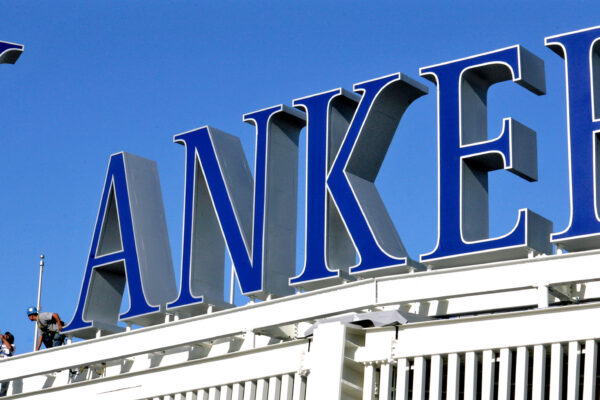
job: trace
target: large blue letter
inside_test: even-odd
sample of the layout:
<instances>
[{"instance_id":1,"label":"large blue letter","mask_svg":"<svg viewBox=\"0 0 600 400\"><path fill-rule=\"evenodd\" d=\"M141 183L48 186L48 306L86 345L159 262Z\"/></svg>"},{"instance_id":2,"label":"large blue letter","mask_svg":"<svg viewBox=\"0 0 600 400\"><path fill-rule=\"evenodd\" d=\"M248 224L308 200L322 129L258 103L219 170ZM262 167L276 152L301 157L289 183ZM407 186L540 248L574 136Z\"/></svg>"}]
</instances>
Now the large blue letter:
<instances>
[{"instance_id":1,"label":"large blue letter","mask_svg":"<svg viewBox=\"0 0 600 400\"><path fill-rule=\"evenodd\" d=\"M552 235L552 241L569 252L600 248L600 207L599 188L600 184L598 176L600 169L599 151L600 141L598 134L600 130L600 27L593 28L546 38L545 42L548 47L565 59L567 98L567 108L570 185L570 219L568 227L563 231Z\"/></svg>"},{"instance_id":2,"label":"large blue letter","mask_svg":"<svg viewBox=\"0 0 600 400\"><path fill-rule=\"evenodd\" d=\"M297 195L298 153L298 136L304 124L304 115L296 110L281 105L245 115L244 120L256 126L255 185L238 138L213 128L205 127L175 136L175 141L186 146L186 180L181 283L179 298L168 307L189 313L199 313L206 304L217 305L223 304L224 242L229 251L242 294L262 299L272 296L282 296L293 293L287 284L287 278L294 274Z\"/></svg>"},{"instance_id":3,"label":"large blue letter","mask_svg":"<svg viewBox=\"0 0 600 400\"><path fill-rule=\"evenodd\" d=\"M307 174L306 197L305 266L300 275L289 280L291 285L307 289L312 289L337 283L344 279L352 279L351 273L361 276L387 275L404 271L417 265L410 260L375 185L376 178L403 113L414 100L427 93L426 87L401 74L395 74L355 85L355 91L362 93L362 98L339 89L295 100L293 104L306 110L307 116Z\"/></svg>"},{"instance_id":4,"label":"large blue letter","mask_svg":"<svg viewBox=\"0 0 600 400\"><path fill-rule=\"evenodd\" d=\"M537 149L535 132L510 118L503 119L503 131L496 139L487 140L487 90L492 84L510 79L536 94L545 94L545 81L543 61L518 45L500 50L421 69L421 75L438 85L438 151L439 155L438 178L438 242L434 251L421 256L421 262L436 267L446 267L527 257L531 251L551 253L552 248L549 242L549 234L553 228L551 222L526 209L520 210L518 221L512 231L501 237L489 239L488 171L506 169L529 181L537 181Z\"/></svg>"},{"instance_id":5,"label":"large blue letter","mask_svg":"<svg viewBox=\"0 0 600 400\"><path fill-rule=\"evenodd\" d=\"M112 332L122 330L117 325L117 319L141 325L148 325L163 322L166 302L175 298L176 290L170 249L156 163L128 153L111 155L78 304L73 319L65 329L75 336L86 338L94 337L97 330ZM119 317L119 311L126 282L129 290L130 308Z\"/></svg>"}]
</instances>

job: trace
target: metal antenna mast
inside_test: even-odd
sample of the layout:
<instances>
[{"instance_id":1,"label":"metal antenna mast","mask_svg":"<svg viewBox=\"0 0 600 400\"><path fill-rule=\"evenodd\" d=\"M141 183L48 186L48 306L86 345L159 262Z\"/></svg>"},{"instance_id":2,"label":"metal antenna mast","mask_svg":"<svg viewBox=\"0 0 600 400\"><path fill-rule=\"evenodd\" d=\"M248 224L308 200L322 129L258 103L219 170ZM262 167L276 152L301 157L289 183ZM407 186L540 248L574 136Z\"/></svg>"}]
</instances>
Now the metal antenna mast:
<instances>
[{"instance_id":1,"label":"metal antenna mast","mask_svg":"<svg viewBox=\"0 0 600 400\"><path fill-rule=\"evenodd\" d=\"M37 308L38 316L41 311L41 302L42 284L42 280L44 265L44 260L45 256L41 253L40 258L39 268L40 266L39 275L38 289L37 304ZM35 327L35 332L33 344L33 351L36 351L38 334L38 325L36 320Z\"/></svg>"}]
</instances>

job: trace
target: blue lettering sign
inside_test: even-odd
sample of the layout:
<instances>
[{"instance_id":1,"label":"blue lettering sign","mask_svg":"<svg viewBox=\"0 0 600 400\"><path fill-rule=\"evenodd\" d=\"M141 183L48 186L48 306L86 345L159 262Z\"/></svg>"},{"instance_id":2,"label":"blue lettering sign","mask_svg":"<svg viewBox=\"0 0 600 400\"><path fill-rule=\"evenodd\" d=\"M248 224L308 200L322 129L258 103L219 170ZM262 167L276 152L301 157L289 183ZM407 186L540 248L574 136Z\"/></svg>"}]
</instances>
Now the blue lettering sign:
<instances>
[{"instance_id":1,"label":"blue lettering sign","mask_svg":"<svg viewBox=\"0 0 600 400\"><path fill-rule=\"evenodd\" d=\"M260 300L292 294L295 289L310 290L360 278L404 273L413 269L440 268L499 261L552 253L552 243L569 251L600 248L599 147L600 143L600 43L600 26L546 38L546 45L564 58L567 74L567 104L571 204L570 224L564 231L552 234L552 222L527 209L520 209L513 230L499 237L489 237L488 172L505 169L528 181L537 181L537 133L511 118L503 118L501 134L489 140L487 124L487 91L493 84L511 80L537 95L545 94L544 62L519 45L423 68L420 74L437 85L438 109L438 240L434 251L420 256L421 265L410 258L374 183L403 114L414 101L427 93L427 87L399 73L353 85L355 93L337 89L293 100L296 109L280 105L244 115L244 120L255 127L256 140L253 178L239 138L207 126L174 136L174 141L185 146L185 181L180 292L177 296L156 163L123 152L111 156L75 316L65 331L80 337L93 337L97 330L116 333L118 321L146 325L164 321L166 310L188 316L231 305L224 302L225 251L229 251L241 293ZM305 124L307 136L305 248L302 273L295 276L296 252L299 135ZM0 41L0 62L15 62L24 46ZM119 316L125 285L129 289L130 308Z\"/></svg>"}]
</instances>

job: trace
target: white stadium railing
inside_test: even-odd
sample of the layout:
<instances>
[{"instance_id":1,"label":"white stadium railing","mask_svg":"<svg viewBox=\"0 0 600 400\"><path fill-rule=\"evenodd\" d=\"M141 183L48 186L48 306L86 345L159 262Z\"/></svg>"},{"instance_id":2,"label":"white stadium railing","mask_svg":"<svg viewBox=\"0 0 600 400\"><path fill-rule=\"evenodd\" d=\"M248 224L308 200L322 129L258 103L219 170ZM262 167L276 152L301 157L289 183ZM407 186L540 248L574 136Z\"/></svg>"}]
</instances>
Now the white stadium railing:
<instances>
[{"instance_id":1,"label":"white stadium railing","mask_svg":"<svg viewBox=\"0 0 600 400\"><path fill-rule=\"evenodd\" d=\"M61 347L17 356L0 362L0 381L10 381L9 398L48 399L203 399L219 400L426 399L591 399L598 395L597 348L600 332L596 321L600 321L600 251L549 256L519 261L414 273L397 276L364 280L148 327L74 343ZM365 328L322 319L350 312L370 312L382 310L401 310L425 316L443 318L378 328ZM305 330L320 319L311 337L303 338Z\"/></svg>"}]
</instances>

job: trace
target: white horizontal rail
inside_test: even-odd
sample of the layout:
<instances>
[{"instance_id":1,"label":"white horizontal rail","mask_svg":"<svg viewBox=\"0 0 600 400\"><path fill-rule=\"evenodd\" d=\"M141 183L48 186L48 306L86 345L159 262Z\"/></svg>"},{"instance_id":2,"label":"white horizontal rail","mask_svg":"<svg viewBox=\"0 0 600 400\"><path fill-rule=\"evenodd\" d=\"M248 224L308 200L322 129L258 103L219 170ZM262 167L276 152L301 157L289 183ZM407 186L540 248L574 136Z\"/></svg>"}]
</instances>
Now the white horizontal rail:
<instances>
[{"instance_id":1,"label":"white horizontal rail","mask_svg":"<svg viewBox=\"0 0 600 400\"><path fill-rule=\"evenodd\" d=\"M540 284L556 284L572 282L586 282L600 280L600 250L577 254L573 253L518 261L432 271L375 279L370 279L235 308L214 313L94 339L44 351L20 355L0 363L0 376L7 380L37 375L53 371L141 354L238 334L247 330L268 328L386 304L396 304L510 291L534 287Z\"/></svg>"},{"instance_id":2,"label":"white horizontal rail","mask_svg":"<svg viewBox=\"0 0 600 400\"><path fill-rule=\"evenodd\" d=\"M5 380L36 375L51 371L62 370L73 366L84 365L141 354L178 346L192 344L216 338L240 334L246 330L270 327L345 311L358 309L375 302L375 283L371 281L364 284L350 284L342 286L335 290L305 295L297 295L298 299L290 298L260 303L192 318L72 344L67 346L12 357L9 362L0 362L0 376Z\"/></svg>"},{"instance_id":3,"label":"white horizontal rail","mask_svg":"<svg viewBox=\"0 0 600 400\"><path fill-rule=\"evenodd\" d=\"M480 316L448 320L409 324L400 328L394 348L393 358L413 357L436 354L456 353L542 344L587 340L600 337L596 321L600 320L600 302L577 305L485 316ZM371 356L382 357L383 354L378 355L361 351L359 361L370 361ZM395 330L390 330L389 335L396 335Z\"/></svg>"},{"instance_id":4,"label":"white horizontal rail","mask_svg":"<svg viewBox=\"0 0 600 400\"><path fill-rule=\"evenodd\" d=\"M582 253L574 253L559 255L547 256L510 263L505 262L479 266L462 267L409 274L395 277L381 278L377 279L377 298L378 304L389 304L418 301L423 301L477 294L490 293L530 288L540 285L553 285L574 282L587 282L600 280L600 251Z\"/></svg>"},{"instance_id":5,"label":"white horizontal rail","mask_svg":"<svg viewBox=\"0 0 600 400\"><path fill-rule=\"evenodd\" d=\"M216 388L237 383L295 373L301 365L302 353L308 349L308 340L300 340L292 342L200 360L190 361L174 366L158 367L136 372L127 373L113 377L99 378L63 386L15 395L13 398L27 397L29 399L62 400L67 398L109 400L155 398L172 394L194 391L203 388Z\"/></svg>"}]
</instances>

